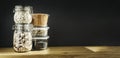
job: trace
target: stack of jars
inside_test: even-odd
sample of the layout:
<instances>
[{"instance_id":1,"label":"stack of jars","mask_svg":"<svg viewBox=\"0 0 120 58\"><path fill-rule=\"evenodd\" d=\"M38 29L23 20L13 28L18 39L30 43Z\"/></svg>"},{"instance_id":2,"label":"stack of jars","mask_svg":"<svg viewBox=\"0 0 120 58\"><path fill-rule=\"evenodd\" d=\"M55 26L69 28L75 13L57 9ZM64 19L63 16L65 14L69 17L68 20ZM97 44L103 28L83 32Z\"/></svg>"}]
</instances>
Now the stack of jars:
<instances>
[{"instance_id":1,"label":"stack of jars","mask_svg":"<svg viewBox=\"0 0 120 58\"><path fill-rule=\"evenodd\" d=\"M48 44L48 37L49 39L48 32L48 28L49 30L48 23L47 25L49 15L44 13L36 13L32 14L32 16L33 20L32 18L33 29L32 33L33 41L33 49L38 50L46 49Z\"/></svg>"},{"instance_id":2,"label":"stack of jars","mask_svg":"<svg viewBox=\"0 0 120 58\"><path fill-rule=\"evenodd\" d=\"M13 26L14 30L13 41L13 49L17 52L26 52L31 50L32 48L32 32L31 34L32 30L32 23L31 25L32 19L32 7L30 6L26 6L24 7L20 5L16 5L18 6L15 6L14 15L14 19L15 25Z\"/></svg>"}]
</instances>

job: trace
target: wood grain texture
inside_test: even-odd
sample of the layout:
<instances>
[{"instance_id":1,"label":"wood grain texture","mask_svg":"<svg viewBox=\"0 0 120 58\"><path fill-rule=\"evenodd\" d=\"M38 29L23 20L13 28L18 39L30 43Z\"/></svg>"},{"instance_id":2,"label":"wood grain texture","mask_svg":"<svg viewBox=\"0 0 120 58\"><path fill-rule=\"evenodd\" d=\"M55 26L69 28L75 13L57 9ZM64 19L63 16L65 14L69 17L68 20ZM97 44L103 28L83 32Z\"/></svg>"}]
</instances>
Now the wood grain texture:
<instances>
[{"instance_id":1,"label":"wood grain texture","mask_svg":"<svg viewBox=\"0 0 120 58\"><path fill-rule=\"evenodd\" d=\"M48 47L48 49L44 50L30 51L31 52L22 53L18 53L14 52L12 48L0 48L0 58L120 58L120 50L119 52L120 48L119 46L63 46L61 47Z\"/></svg>"}]
</instances>

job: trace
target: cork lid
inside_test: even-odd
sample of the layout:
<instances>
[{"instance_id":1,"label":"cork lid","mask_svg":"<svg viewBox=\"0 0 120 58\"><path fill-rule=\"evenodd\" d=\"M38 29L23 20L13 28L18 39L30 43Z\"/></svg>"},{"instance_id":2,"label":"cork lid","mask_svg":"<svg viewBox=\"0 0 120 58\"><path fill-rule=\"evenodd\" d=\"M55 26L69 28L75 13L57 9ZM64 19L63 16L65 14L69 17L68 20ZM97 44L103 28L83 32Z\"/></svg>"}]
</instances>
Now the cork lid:
<instances>
[{"instance_id":1,"label":"cork lid","mask_svg":"<svg viewBox=\"0 0 120 58\"><path fill-rule=\"evenodd\" d=\"M33 13L32 16L32 22L33 26L37 26L46 27L47 26L49 14L41 13Z\"/></svg>"}]
</instances>

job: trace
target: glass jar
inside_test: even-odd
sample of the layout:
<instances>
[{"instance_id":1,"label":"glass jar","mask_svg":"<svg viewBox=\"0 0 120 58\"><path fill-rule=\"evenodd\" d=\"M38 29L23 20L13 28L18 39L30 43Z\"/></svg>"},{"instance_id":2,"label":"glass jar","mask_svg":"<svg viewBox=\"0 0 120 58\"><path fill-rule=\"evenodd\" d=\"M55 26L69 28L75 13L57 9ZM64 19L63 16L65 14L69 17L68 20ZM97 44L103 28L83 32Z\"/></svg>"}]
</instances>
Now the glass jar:
<instances>
[{"instance_id":1,"label":"glass jar","mask_svg":"<svg viewBox=\"0 0 120 58\"><path fill-rule=\"evenodd\" d=\"M24 14L23 7L21 5L17 5L15 6L14 15L14 22L17 23L23 23L24 19Z\"/></svg>"},{"instance_id":2,"label":"glass jar","mask_svg":"<svg viewBox=\"0 0 120 58\"><path fill-rule=\"evenodd\" d=\"M49 27L33 27L32 34L33 37L37 37L46 36L48 35L48 31Z\"/></svg>"},{"instance_id":3,"label":"glass jar","mask_svg":"<svg viewBox=\"0 0 120 58\"><path fill-rule=\"evenodd\" d=\"M29 26L30 27L32 25L25 24L21 25L23 24L16 24L14 28L15 29L13 37L13 45L14 51L19 52L26 52L31 50L32 48L32 37L30 28L24 26Z\"/></svg>"},{"instance_id":4,"label":"glass jar","mask_svg":"<svg viewBox=\"0 0 120 58\"><path fill-rule=\"evenodd\" d=\"M25 19L24 23L31 23L32 21L32 16L33 10L31 6L25 6L24 9L24 13L25 11L24 15L24 19Z\"/></svg>"},{"instance_id":5,"label":"glass jar","mask_svg":"<svg viewBox=\"0 0 120 58\"><path fill-rule=\"evenodd\" d=\"M22 6L18 5L15 6L14 15L14 19L15 23L31 23L32 19L32 14L31 16L32 12L32 7L31 6L27 6L23 8Z\"/></svg>"},{"instance_id":6,"label":"glass jar","mask_svg":"<svg viewBox=\"0 0 120 58\"><path fill-rule=\"evenodd\" d=\"M48 45L48 40L49 36L44 36L46 37L34 37L33 40L33 49L38 50L40 50L47 49Z\"/></svg>"}]
</instances>

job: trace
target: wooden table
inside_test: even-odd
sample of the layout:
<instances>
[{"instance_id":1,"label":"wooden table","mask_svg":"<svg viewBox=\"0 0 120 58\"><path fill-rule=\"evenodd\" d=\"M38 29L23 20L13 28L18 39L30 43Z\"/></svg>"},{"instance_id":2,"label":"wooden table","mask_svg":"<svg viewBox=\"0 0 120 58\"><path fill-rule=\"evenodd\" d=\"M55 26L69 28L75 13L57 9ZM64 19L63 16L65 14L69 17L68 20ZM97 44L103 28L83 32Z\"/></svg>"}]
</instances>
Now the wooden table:
<instances>
[{"instance_id":1,"label":"wooden table","mask_svg":"<svg viewBox=\"0 0 120 58\"><path fill-rule=\"evenodd\" d=\"M18 53L14 52L12 48L0 48L0 58L120 58L120 46L63 46L59 47L48 47L48 49L44 50L30 51L31 52L22 53Z\"/></svg>"}]
</instances>

